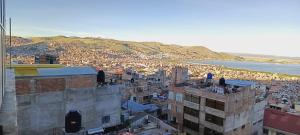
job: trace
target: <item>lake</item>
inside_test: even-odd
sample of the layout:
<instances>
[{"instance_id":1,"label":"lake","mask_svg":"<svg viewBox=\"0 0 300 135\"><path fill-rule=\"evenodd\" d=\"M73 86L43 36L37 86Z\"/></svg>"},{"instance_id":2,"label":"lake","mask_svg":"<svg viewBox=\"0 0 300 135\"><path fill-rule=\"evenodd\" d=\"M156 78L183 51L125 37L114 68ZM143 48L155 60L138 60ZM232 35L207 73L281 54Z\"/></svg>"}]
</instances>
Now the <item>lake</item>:
<instances>
[{"instance_id":1,"label":"lake","mask_svg":"<svg viewBox=\"0 0 300 135\"><path fill-rule=\"evenodd\" d=\"M258 71L262 71L276 73L280 73L294 75L300 75L300 64L278 64L270 63L254 62L236 61L229 61L213 60L210 60L206 61L193 61L189 63L198 64L203 64L218 65L227 67L231 68L235 68L251 70Z\"/></svg>"}]
</instances>

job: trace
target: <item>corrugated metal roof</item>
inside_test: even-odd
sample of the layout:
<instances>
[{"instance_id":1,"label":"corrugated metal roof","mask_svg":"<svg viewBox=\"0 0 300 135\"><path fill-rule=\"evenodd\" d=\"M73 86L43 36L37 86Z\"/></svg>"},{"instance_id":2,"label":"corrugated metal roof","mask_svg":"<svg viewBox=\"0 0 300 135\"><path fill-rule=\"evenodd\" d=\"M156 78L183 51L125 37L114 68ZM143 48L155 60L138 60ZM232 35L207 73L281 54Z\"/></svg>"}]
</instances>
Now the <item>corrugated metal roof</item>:
<instances>
[{"instance_id":1,"label":"corrugated metal roof","mask_svg":"<svg viewBox=\"0 0 300 135\"><path fill-rule=\"evenodd\" d=\"M224 83L231 85L237 86L244 87L250 86L256 84L252 81L238 80L226 80L226 82Z\"/></svg>"},{"instance_id":2,"label":"corrugated metal roof","mask_svg":"<svg viewBox=\"0 0 300 135\"><path fill-rule=\"evenodd\" d=\"M270 127L279 130L295 134L300 134L300 116L295 115L284 112L278 111L280 110L270 109L265 109L264 116L263 125L266 127Z\"/></svg>"},{"instance_id":3,"label":"corrugated metal roof","mask_svg":"<svg viewBox=\"0 0 300 135\"><path fill-rule=\"evenodd\" d=\"M96 70L94 68L90 67L65 67L63 68L39 68L38 71L38 76L57 76L74 75L86 75L97 74Z\"/></svg>"}]
</instances>

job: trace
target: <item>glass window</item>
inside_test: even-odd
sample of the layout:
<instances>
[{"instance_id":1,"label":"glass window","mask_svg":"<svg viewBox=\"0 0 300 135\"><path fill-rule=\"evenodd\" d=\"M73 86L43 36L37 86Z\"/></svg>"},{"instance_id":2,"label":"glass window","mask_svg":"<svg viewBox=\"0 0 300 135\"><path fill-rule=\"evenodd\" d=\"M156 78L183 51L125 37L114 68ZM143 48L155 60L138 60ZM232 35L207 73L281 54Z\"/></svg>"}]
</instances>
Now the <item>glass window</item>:
<instances>
[{"instance_id":1,"label":"glass window","mask_svg":"<svg viewBox=\"0 0 300 135\"><path fill-rule=\"evenodd\" d=\"M223 126L223 118L220 118L220 117L209 114L206 113L205 116L205 120L211 123L213 123L220 126Z\"/></svg>"},{"instance_id":2,"label":"glass window","mask_svg":"<svg viewBox=\"0 0 300 135\"><path fill-rule=\"evenodd\" d=\"M199 124L192 122L188 120L184 119L183 123L184 127L186 127L195 131L199 131Z\"/></svg>"},{"instance_id":3,"label":"glass window","mask_svg":"<svg viewBox=\"0 0 300 135\"><path fill-rule=\"evenodd\" d=\"M195 117L199 118L199 111L192 108L191 108L184 106L184 113L188 114Z\"/></svg>"},{"instance_id":4,"label":"glass window","mask_svg":"<svg viewBox=\"0 0 300 135\"><path fill-rule=\"evenodd\" d=\"M172 109L172 105L170 104L168 104L168 110L171 110Z\"/></svg>"},{"instance_id":5,"label":"glass window","mask_svg":"<svg viewBox=\"0 0 300 135\"><path fill-rule=\"evenodd\" d=\"M181 102L182 102L183 95L180 93L176 93L176 101Z\"/></svg>"},{"instance_id":6,"label":"glass window","mask_svg":"<svg viewBox=\"0 0 300 135\"><path fill-rule=\"evenodd\" d=\"M174 93L170 91L168 97L169 99L174 100Z\"/></svg>"},{"instance_id":7,"label":"glass window","mask_svg":"<svg viewBox=\"0 0 300 135\"><path fill-rule=\"evenodd\" d=\"M183 112L181 107L178 107L177 105L176 110L177 113L182 113Z\"/></svg>"},{"instance_id":8,"label":"glass window","mask_svg":"<svg viewBox=\"0 0 300 135\"><path fill-rule=\"evenodd\" d=\"M189 94L185 94L185 100L187 101L191 101L191 95Z\"/></svg>"},{"instance_id":9,"label":"glass window","mask_svg":"<svg viewBox=\"0 0 300 135\"><path fill-rule=\"evenodd\" d=\"M200 104L200 97L198 96L193 95L189 94L185 94L185 100L188 101L198 104Z\"/></svg>"},{"instance_id":10,"label":"glass window","mask_svg":"<svg viewBox=\"0 0 300 135\"><path fill-rule=\"evenodd\" d=\"M214 99L208 99L207 97L206 102L206 106L212 108L217 109L223 111L224 111L225 107L225 103L220 101L212 100Z\"/></svg>"}]
</instances>

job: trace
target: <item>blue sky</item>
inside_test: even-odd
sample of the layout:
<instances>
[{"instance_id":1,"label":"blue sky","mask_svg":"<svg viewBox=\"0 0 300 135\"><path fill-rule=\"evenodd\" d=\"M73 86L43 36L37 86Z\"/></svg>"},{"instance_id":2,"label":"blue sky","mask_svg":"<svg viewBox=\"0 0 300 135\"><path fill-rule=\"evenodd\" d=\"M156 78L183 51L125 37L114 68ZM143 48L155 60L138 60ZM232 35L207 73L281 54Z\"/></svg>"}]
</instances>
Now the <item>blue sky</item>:
<instances>
[{"instance_id":1,"label":"blue sky","mask_svg":"<svg viewBox=\"0 0 300 135\"><path fill-rule=\"evenodd\" d=\"M253 53L273 55L292 56L300 57L300 0L7 0L7 17L12 17L13 23L13 35L23 36L27 37L34 36L52 36L56 35L79 36L87 36L111 38L123 40L142 41L156 41L170 44L193 45L200 45L205 46L215 51L226 52Z\"/></svg>"}]
</instances>

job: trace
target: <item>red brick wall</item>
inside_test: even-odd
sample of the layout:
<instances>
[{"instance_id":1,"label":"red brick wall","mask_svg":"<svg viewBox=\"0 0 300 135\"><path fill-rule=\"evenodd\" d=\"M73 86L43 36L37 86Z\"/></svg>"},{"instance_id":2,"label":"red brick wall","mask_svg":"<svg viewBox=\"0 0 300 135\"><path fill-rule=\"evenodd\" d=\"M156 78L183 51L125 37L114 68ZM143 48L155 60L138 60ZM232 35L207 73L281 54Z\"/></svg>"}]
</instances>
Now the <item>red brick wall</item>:
<instances>
[{"instance_id":1,"label":"red brick wall","mask_svg":"<svg viewBox=\"0 0 300 135\"><path fill-rule=\"evenodd\" d=\"M31 85L30 79L22 79L20 80L16 80L15 84L16 86L16 94L18 95L29 94L31 90L30 84Z\"/></svg>"},{"instance_id":2,"label":"red brick wall","mask_svg":"<svg viewBox=\"0 0 300 135\"><path fill-rule=\"evenodd\" d=\"M40 79L36 79L36 92L40 93L43 92L57 91L61 91L65 90L66 83L65 78L44 78Z\"/></svg>"},{"instance_id":3,"label":"red brick wall","mask_svg":"<svg viewBox=\"0 0 300 135\"><path fill-rule=\"evenodd\" d=\"M96 85L96 77L92 76L71 76L73 77L69 77L67 83L67 88L88 88L95 87Z\"/></svg>"},{"instance_id":4,"label":"red brick wall","mask_svg":"<svg viewBox=\"0 0 300 135\"><path fill-rule=\"evenodd\" d=\"M16 91L17 95L21 95L33 93L39 93L55 91L62 91L69 88L76 89L87 88L91 88L96 87L96 76L86 75L79 75L77 76L50 77L46 77L48 78L42 77L43 78L37 77L17 78L16 79Z\"/></svg>"}]
</instances>

